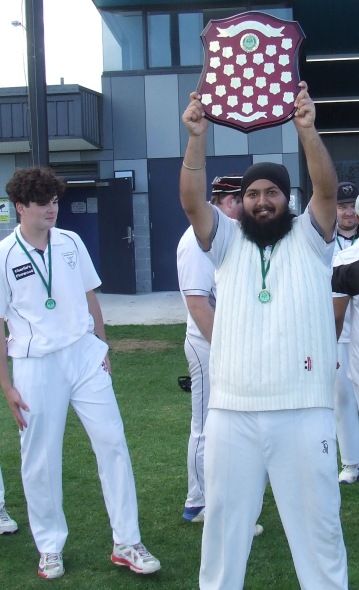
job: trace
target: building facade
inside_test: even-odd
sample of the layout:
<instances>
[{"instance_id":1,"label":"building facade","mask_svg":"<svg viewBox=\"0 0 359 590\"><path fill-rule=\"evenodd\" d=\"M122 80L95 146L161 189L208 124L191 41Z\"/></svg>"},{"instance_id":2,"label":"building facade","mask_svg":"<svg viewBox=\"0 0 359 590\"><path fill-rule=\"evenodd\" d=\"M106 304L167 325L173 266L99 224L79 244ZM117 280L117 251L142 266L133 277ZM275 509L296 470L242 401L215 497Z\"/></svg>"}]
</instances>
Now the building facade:
<instances>
[{"instance_id":1,"label":"building facade","mask_svg":"<svg viewBox=\"0 0 359 590\"><path fill-rule=\"evenodd\" d=\"M65 212L59 221L83 235L95 260L108 292L141 292L177 290L176 251L178 241L188 224L179 203L179 174L188 135L180 119L188 102L190 92L197 87L203 64L203 49L200 35L209 21L225 18L250 10L265 12L281 19L298 21L307 37L300 51L300 76L309 83L310 92L317 104L317 126L335 162L340 180L359 181L359 100L355 82L359 65L355 29L359 9L347 0L294 0L290 2L236 2L230 1L182 2L126 0L93 0L103 19L103 57L102 96L78 87L82 112L62 105L55 86L52 90L56 105L49 109L50 165L71 182L62 207ZM284 163L291 176L293 208L299 213L306 205L310 187L293 123L289 121L282 125L245 133L220 125L210 124L207 158L208 181L218 174L241 173L252 163L266 161ZM15 137L5 139L0 135L0 189L16 167L29 165L24 132L22 145ZM54 127L54 113L62 110L67 115L57 120L68 121L66 129ZM115 265L125 268L118 280L111 281ZM0 234L10 230L15 222L13 213L5 227L2 223ZM17 151L4 152L4 143L10 150L11 138ZM91 119L87 126L79 124L83 117ZM72 90L63 86L64 99ZM1 100L5 99L0 91L0 124L2 119Z\"/></svg>"}]
</instances>

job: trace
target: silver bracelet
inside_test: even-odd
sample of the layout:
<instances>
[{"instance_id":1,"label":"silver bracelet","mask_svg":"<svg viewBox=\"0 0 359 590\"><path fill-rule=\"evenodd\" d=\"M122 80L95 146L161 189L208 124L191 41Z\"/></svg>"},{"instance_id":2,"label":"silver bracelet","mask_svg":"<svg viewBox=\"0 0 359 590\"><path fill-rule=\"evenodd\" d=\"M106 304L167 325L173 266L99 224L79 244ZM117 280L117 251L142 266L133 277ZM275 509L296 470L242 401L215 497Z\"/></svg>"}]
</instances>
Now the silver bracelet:
<instances>
[{"instance_id":1,"label":"silver bracelet","mask_svg":"<svg viewBox=\"0 0 359 590\"><path fill-rule=\"evenodd\" d=\"M206 161L202 166L198 167L193 167L186 165L184 161L183 160L183 165L186 169L191 170L200 170L204 168L205 166L206 168Z\"/></svg>"}]
</instances>

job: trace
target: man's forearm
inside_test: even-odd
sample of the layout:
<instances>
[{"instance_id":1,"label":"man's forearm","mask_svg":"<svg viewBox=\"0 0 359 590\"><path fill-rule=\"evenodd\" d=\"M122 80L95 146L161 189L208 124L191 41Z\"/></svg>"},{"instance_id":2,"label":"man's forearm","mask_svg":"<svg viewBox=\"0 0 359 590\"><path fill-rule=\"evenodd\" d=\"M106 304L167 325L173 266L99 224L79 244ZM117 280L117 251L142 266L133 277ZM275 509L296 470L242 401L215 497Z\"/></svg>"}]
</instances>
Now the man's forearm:
<instances>
[{"instance_id":1,"label":"man's forearm","mask_svg":"<svg viewBox=\"0 0 359 590\"><path fill-rule=\"evenodd\" d=\"M206 200L207 180L205 167L202 167L205 161L206 145L206 141L205 134L198 136L190 136L187 149L185 155L180 177L180 197L183 208L197 236L206 251L209 247L209 238L212 230L213 222L213 211L211 206Z\"/></svg>"},{"instance_id":2,"label":"man's forearm","mask_svg":"<svg viewBox=\"0 0 359 590\"><path fill-rule=\"evenodd\" d=\"M355 261L355 262L345 265L338 266L333 269L332 282L332 290L333 292L346 294L350 296L354 296L359 294L359 261Z\"/></svg>"},{"instance_id":3,"label":"man's forearm","mask_svg":"<svg viewBox=\"0 0 359 590\"><path fill-rule=\"evenodd\" d=\"M202 136L190 136L184 158L184 164L181 170L180 183L180 193L182 205L187 214L191 214L197 206L206 200L206 193L207 185L205 164L206 160L206 138L203 134Z\"/></svg>"},{"instance_id":4,"label":"man's forearm","mask_svg":"<svg viewBox=\"0 0 359 590\"><path fill-rule=\"evenodd\" d=\"M209 247L209 238L211 233L213 221L213 211L210 205L206 201L207 184L206 179L205 161L206 153L206 138L208 127L208 122L204 115L205 114L198 93L191 93L190 103L183 114L182 119L187 128L189 135L188 144L183 163L180 180L180 196L182 206L190 222L193 226L196 234L205 249Z\"/></svg>"},{"instance_id":5,"label":"man's forearm","mask_svg":"<svg viewBox=\"0 0 359 590\"><path fill-rule=\"evenodd\" d=\"M101 308L96 295L93 291L88 291L86 295L88 303L89 311L92 316L94 320L95 327L94 332L100 339L106 342L106 337L102 312Z\"/></svg>"},{"instance_id":6,"label":"man's forearm","mask_svg":"<svg viewBox=\"0 0 359 590\"><path fill-rule=\"evenodd\" d=\"M313 186L313 192L319 192L321 197L332 199L336 196L337 184L337 175L332 160L315 127L307 128L298 128L298 133L306 158L308 170Z\"/></svg>"},{"instance_id":7,"label":"man's forearm","mask_svg":"<svg viewBox=\"0 0 359 590\"><path fill-rule=\"evenodd\" d=\"M186 300L189 311L192 317L198 328L206 340L211 344L212 333L213 329L214 315L214 311L209 302L208 297L195 295L186 296Z\"/></svg>"}]
</instances>

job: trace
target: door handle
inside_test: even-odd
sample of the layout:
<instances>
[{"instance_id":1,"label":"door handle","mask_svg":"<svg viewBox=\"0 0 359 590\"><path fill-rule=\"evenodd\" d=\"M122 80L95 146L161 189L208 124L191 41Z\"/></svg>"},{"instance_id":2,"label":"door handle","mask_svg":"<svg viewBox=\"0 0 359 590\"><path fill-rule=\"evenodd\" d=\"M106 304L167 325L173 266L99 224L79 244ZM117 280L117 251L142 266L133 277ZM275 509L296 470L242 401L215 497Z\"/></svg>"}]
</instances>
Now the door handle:
<instances>
[{"instance_id":1,"label":"door handle","mask_svg":"<svg viewBox=\"0 0 359 590\"><path fill-rule=\"evenodd\" d=\"M131 227L132 226L127 226L127 235L121 239L126 240L128 241L128 244L132 243L134 240L134 233Z\"/></svg>"}]
</instances>

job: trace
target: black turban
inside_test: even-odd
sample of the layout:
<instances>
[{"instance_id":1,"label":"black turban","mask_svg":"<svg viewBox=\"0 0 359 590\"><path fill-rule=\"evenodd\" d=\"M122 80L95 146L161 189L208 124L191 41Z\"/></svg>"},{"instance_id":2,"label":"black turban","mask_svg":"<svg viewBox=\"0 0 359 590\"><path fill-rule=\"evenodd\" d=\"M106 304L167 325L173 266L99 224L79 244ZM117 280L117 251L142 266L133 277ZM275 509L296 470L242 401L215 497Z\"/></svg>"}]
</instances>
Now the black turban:
<instances>
[{"instance_id":1,"label":"black turban","mask_svg":"<svg viewBox=\"0 0 359 590\"><path fill-rule=\"evenodd\" d=\"M272 181L283 193L289 202L290 196L290 178L287 169L282 165L269 162L262 162L254 164L248 168L243 177L241 185L242 195L243 196L250 185L257 180L264 179Z\"/></svg>"}]
</instances>

